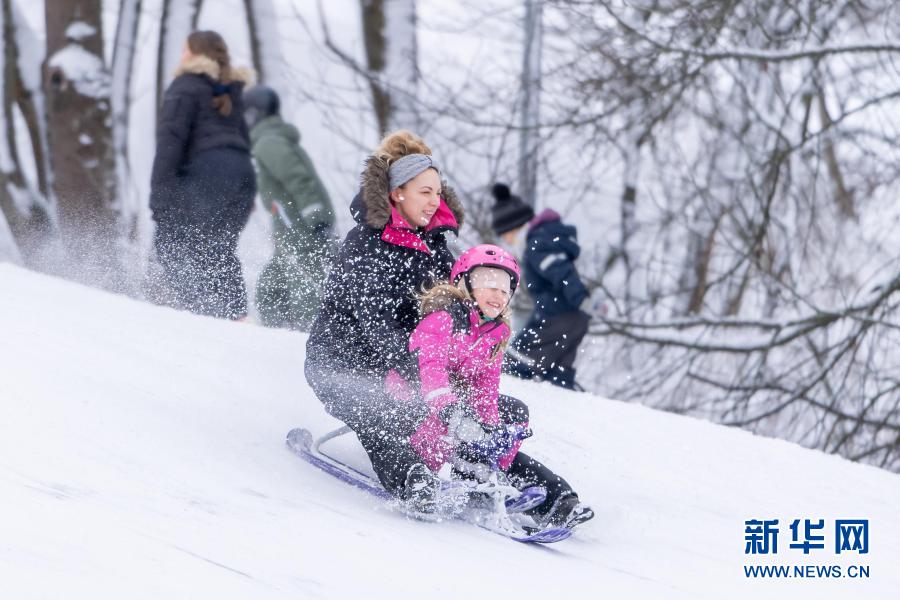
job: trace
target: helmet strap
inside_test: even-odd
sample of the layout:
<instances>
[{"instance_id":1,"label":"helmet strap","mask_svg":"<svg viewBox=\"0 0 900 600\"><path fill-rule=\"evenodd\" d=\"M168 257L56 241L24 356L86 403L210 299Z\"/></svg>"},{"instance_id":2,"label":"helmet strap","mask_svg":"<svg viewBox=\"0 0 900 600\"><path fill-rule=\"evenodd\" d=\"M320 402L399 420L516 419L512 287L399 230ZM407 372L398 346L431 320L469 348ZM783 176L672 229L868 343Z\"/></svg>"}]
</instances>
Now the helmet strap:
<instances>
[{"instance_id":1,"label":"helmet strap","mask_svg":"<svg viewBox=\"0 0 900 600\"><path fill-rule=\"evenodd\" d=\"M471 273L467 270L463 275L463 280L465 284L465 287L474 308L478 313L481 319L485 319L487 318L484 314L476 299L475 298L469 275Z\"/></svg>"}]
</instances>

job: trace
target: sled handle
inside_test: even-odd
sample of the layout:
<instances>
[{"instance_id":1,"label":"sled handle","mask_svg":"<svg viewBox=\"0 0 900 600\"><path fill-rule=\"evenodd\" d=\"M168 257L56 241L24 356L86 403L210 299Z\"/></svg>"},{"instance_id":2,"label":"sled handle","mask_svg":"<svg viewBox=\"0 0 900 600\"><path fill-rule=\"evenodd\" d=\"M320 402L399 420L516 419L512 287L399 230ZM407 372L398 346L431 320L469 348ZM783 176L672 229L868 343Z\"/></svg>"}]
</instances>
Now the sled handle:
<instances>
[{"instance_id":1,"label":"sled handle","mask_svg":"<svg viewBox=\"0 0 900 600\"><path fill-rule=\"evenodd\" d=\"M345 425L344 426L325 434L316 440L313 445L314 450L321 453L320 446L331 440L351 432L352 430L349 426Z\"/></svg>"}]
</instances>

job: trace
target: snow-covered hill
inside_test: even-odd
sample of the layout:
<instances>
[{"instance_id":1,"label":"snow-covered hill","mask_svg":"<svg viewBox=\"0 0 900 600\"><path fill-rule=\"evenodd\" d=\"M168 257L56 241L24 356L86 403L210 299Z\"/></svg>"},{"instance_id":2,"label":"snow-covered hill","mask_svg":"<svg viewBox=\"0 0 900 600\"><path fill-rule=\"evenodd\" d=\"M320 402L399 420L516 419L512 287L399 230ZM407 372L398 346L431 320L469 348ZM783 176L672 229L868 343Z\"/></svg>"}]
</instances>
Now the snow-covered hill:
<instances>
[{"instance_id":1,"label":"snow-covered hill","mask_svg":"<svg viewBox=\"0 0 900 600\"><path fill-rule=\"evenodd\" d=\"M301 423L320 433L335 425L305 384L302 369L306 336L193 316L136 302L0 263L0 597L7 598L449 598L733 598L738 597L895 598L900 585L900 476L788 444L640 407L513 380L503 381L504 390L528 401L536 436L526 443L528 450L565 475L596 509L598 517L569 540L547 547L521 545L460 523L428 524L410 521L297 459L284 448L284 433ZM869 579L747 579L742 565L774 565L868 566ZM834 553L834 519L869 519L870 553ZM778 555L745 556L746 519L779 519ZM791 550L790 521L824 519L825 550ZM347 440L338 451L359 461L363 452Z\"/></svg>"}]
</instances>

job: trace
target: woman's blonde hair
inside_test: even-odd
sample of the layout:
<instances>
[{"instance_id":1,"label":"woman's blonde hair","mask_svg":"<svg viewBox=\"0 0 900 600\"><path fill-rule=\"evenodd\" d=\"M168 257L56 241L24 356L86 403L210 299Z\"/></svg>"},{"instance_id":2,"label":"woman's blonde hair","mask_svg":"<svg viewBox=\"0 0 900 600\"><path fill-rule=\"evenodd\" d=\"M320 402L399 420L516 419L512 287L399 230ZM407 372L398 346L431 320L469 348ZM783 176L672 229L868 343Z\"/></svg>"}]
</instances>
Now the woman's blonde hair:
<instances>
[{"instance_id":1,"label":"woman's blonde hair","mask_svg":"<svg viewBox=\"0 0 900 600\"><path fill-rule=\"evenodd\" d=\"M443 281L422 292L418 297L420 306L419 311L422 318L434 312L447 309L454 300L463 301L469 308L476 307L476 302L466 289ZM508 334L504 340L493 349L491 356L491 360L503 353L508 345L510 335ZM508 330L512 331L508 313L509 304L495 320L505 324Z\"/></svg>"},{"instance_id":2,"label":"woman's blonde hair","mask_svg":"<svg viewBox=\"0 0 900 600\"><path fill-rule=\"evenodd\" d=\"M378 148L374 151L373 155L384 162L388 166L398 159L411 154L421 154L432 155L432 151L422 138L407 130L399 130L387 134L382 140Z\"/></svg>"}]
</instances>

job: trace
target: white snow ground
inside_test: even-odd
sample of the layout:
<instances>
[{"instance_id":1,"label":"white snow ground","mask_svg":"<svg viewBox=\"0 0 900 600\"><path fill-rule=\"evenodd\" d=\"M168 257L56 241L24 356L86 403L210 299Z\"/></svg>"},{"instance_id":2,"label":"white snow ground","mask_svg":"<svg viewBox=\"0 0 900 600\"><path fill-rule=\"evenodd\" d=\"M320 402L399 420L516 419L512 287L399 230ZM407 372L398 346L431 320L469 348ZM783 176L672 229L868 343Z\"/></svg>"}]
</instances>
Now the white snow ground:
<instances>
[{"instance_id":1,"label":"white snow ground","mask_svg":"<svg viewBox=\"0 0 900 600\"><path fill-rule=\"evenodd\" d=\"M372 499L302 462L283 447L284 434L300 424L320 433L335 425L305 384L302 369L306 336L176 313L0 263L0 597L9 599L54 598L345 598L349 597L594 598L895 598L900 585L900 476L788 444L642 407L505 379L503 389L530 403L536 437L526 443L527 450L564 474L596 509L598 517L568 541L545 547L522 545L460 523L427 524L407 520ZM869 579L746 579L741 565L868 565ZM870 519L870 553L836 555L833 548L833 520L841 518ZM744 521L753 518L781 520L777 556L745 556ZM793 518L825 519L826 548L809 555L788 548ZM360 459L362 450L344 442L341 451Z\"/></svg>"}]
</instances>

